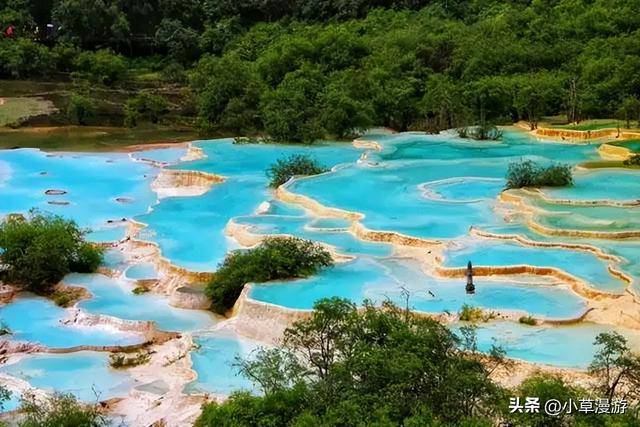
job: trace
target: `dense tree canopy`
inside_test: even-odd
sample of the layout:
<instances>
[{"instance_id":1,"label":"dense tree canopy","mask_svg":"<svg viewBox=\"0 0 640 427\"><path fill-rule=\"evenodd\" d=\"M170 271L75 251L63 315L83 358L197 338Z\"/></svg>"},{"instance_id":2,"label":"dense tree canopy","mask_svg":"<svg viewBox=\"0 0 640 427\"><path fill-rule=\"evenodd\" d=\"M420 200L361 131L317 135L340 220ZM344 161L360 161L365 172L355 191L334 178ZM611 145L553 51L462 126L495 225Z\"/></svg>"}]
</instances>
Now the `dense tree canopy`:
<instances>
[{"instance_id":1,"label":"dense tree canopy","mask_svg":"<svg viewBox=\"0 0 640 427\"><path fill-rule=\"evenodd\" d=\"M412 0L286 0L215 1L211 0L59 0L55 1L1 0L0 5L0 26L15 25L15 37L0 40L0 76L31 77L57 71L82 71L109 85L123 76L123 60L156 53L166 54L154 68L181 66L189 71L201 124L206 130L265 133L277 140L310 142L321 137L347 138L372 125L435 131L454 127L506 123L525 118L534 129L542 116L564 114L572 121L601 117L617 117L629 126L640 117L640 35L639 0L432 1ZM92 55L78 53L78 49L99 51ZM46 24L53 23L53 34L47 33Z\"/></svg>"},{"instance_id":2,"label":"dense tree canopy","mask_svg":"<svg viewBox=\"0 0 640 427\"><path fill-rule=\"evenodd\" d=\"M312 317L297 322L285 331L280 348L256 350L249 358L237 360L240 371L257 386L260 396L239 391L223 404L207 403L195 427L276 426L389 426L431 426L488 427L498 425L541 427L606 427L629 427L638 425L637 376L640 372L637 355L630 352L623 337L605 333L597 337L598 352L592 367L603 382L594 389L574 387L558 376L536 373L514 389L506 389L493 380L493 372L510 373L513 368L500 348L494 347L488 356L477 352L476 327L467 323L458 336L437 321L416 316L389 303L378 306L366 303L360 308L346 300L334 298L317 301ZM606 397L610 399L629 398L631 403L624 415L574 411L556 416L547 415L544 411L512 411L507 407L511 398L539 397L541 405L551 399L567 402ZM610 386L619 378L623 379L610 394Z\"/></svg>"},{"instance_id":3,"label":"dense tree canopy","mask_svg":"<svg viewBox=\"0 0 640 427\"><path fill-rule=\"evenodd\" d=\"M90 273L96 270L102 260L102 250L84 241L84 233L73 221L69 221L57 216L50 216L34 212L27 218L16 217L10 218L0 223L0 261L6 269L1 272L9 283L15 284L35 292L47 292L70 272Z\"/></svg>"}]
</instances>

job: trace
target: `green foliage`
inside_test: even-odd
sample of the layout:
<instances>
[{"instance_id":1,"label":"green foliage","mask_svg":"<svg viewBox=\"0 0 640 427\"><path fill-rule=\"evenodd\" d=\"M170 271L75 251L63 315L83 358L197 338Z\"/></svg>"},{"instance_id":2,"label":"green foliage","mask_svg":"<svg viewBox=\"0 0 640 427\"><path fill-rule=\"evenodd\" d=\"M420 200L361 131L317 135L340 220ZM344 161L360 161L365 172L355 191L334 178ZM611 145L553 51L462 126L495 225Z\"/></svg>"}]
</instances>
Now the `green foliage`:
<instances>
[{"instance_id":1,"label":"green foliage","mask_svg":"<svg viewBox=\"0 0 640 427\"><path fill-rule=\"evenodd\" d=\"M478 307L474 307L466 304L463 304L459 313L459 320L467 322L486 322L491 319L495 315L492 313L485 313L482 309Z\"/></svg>"},{"instance_id":2,"label":"green foliage","mask_svg":"<svg viewBox=\"0 0 640 427\"><path fill-rule=\"evenodd\" d=\"M13 217L0 224L0 260L9 267L5 273L8 281L29 290L37 292L47 292L67 274L72 271L85 272L94 272L102 257L102 250L84 242L83 233L73 221L69 221L57 216L44 215L37 212L31 212L27 219Z\"/></svg>"},{"instance_id":3,"label":"green foliage","mask_svg":"<svg viewBox=\"0 0 640 427\"><path fill-rule=\"evenodd\" d=\"M640 166L640 154L633 154L628 158L623 161L624 166L625 165L629 165Z\"/></svg>"},{"instance_id":4,"label":"green foliage","mask_svg":"<svg viewBox=\"0 0 640 427\"><path fill-rule=\"evenodd\" d=\"M69 307L76 303L84 294L83 290L79 288L69 287L58 287L52 292L50 296L51 300L53 300L55 304L61 307Z\"/></svg>"},{"instance_id":5,"label":"green foliage","mask_svg":"<svg viewBox=\"0 0 640 427\"><path fill-rule=\"evenodd\" d=\"M267 175L270 180L270 187L275 188L285 183L294 176L301 175L315 175L327 172L328 169L322 166L314 159L309 156L303 155L291 155L289 157L278 159L275 164L272 164L267 171Z\"/></svg>"},{"instance_id":6,"label":"green foliage","mask_svg":"<svg viewBox=\"0 0 640 427\"><path fill-rule=\"evenodd\" d=\"M236 394L223 404L207 404L196 423L196 427L255 425L323 426L327 425L490 426L501 408L495 403L503 399L503 390L489 379L489 372L478 358L470 356L458 347L458 339L446 327L433 320L416 317L391 304L375 307L368 302L360 309L348 301L335 298L317 301L311 318L299 321L286 330L281 350L265 350L253 355L249 363L249 377L260 386L263 395Z\"/></svg>"},{"instance_id":7,"label":"green foliage","mask_svg":"<svg viewBox=\"0 0 640 427\"><path fill-rule=\"evenodd\" d=\"M125 112L125 126L134 127L142 120L147 120L154 124L158 124L162 117L166 115L169 111L169 103L162 97L146 91L142 91L137 95L126 102L124 110Z\"/></svg>"},{"instance_id":8,"label":"green foliage","mask_svg":"<svg viewBox=\"0 0 640 427\"><path fill-rule=\"evenodd\" d=\"M75 92L73 92L69 99L67 107L67 117L72 123L82 125L87 125L87 121L95 115L95 110L92 101L87 97Z\"/></svg>"},{"instance_id":9,"label":"green foliage","mask_svg":"<svg viewBox=\"0 0 640 427\"><path fill-rule=\"evenodd\" d=\"M536 319L531 316L521 316L519 319L519 323L532 326L535 326L537 323Z\"/></svg>"},{"instance_id":10,"label":"green foliage","mask_svg":"<svg viewBox=\"0 0 640 427\"><path fill-rule=\"evenodd\" d=\"M519 162L510 164L507 173L507 188L539 187L548 186L569 186L573 184L572 169L570 165L566 164L556 164L545 167L541 166L530 160L522 160Z\"/></svg>"},{"instance_id":11,"label":"green foliage","mask_svg":"<svg viewBox=\"0 0 640 427\"><path fill-rule=\"evenodd\" d=\"M137 295L141 295L146 293L150 290L143 286L136 286L132 291L133 294Z\"/></svg>"},{"instance_id":12,"label":"green foliage","mask_svg":"<svg viewBox=\"0 0 640 427\"><path fill-rule=\"evenodd\" d=\"M317 273L320 268L331 266L333 262L330 254L321 246L312 242L295 238L281 237L267 238L258 247L244 251L236 251L227 255L206 288L206 293L212 300L212 307L214 311L223 314L232 307L239 296L245 284L251 282L266 282L271 280L306 277Z\"/></svg>"},{"instance_id":13,"label":"green foliage","mask_svg":"<svg viewBox=\"0 0 640 427\"><path fill-rule=\"evenodd\" d=\"M80 403L72 394L64 394L56 393L44 401L32 395L23 395L20 410L24 416L20 421L18 425L21 427L100 427L107 426L107 420L101 414L96 405L87 405Z\"/></svg>"},{"instance_id":14,"label":"green foliage","mask_svg":"<svg viewBox=\"0 0 640 427\"><path fill-rule=\"evenodd\" d=\"M4 409L3 405L5 401L7 401L11 398L12 392L6 388L4 386L0 385L0 413L2 413Z\"/></svg>"},{"instance_id":15,"label":"green foliage","mask_svg":"<svg viewBox=\"0 0 640 427\"><path fill-rule=\"evenodd\" d=\"M201 59L191 76L191 84L197 96L198 109L205 128L213 127L235 132L245 132L261 128L258 109L261 85L253 66L247 62L234 55L227 55L222 58L218 58L207 56Z\"/></svg>"},{"instance_id":16,"label":"green foliage","mask_svg":"<svg viewBox=\"0 0 640 427\"><path fill-rule=\"evenodd\" d=\"M597 336L594 343L598 348L590 367L590 372L595 375L598 380L598 391L605 397L609 399L618 398L636 401L640 398L640 354L633 353L628 346L626 338L616 332L604 332Z\"/></svg>"},{"instance_id":17,"label":"green foliage","mask_svg":"<svg viewBox=\"0 0 640 427\"><path fill-rule=\"evenodd\" d=\"M74 65L76 70L87 75L92 81L105 84L111 84L121 79L125 75L127 68L124 58L120 55L116 54L110 49L102 49L94 52L84 51L75 58Z\"/></svg>"},{"instance_id":18,"label":"green foliage","mask_svg":"<svg viewBox=\"0 0 640 427\"><path fill-rule=\"evenodd\" d=\"M109 366L115 369L125 369L145 364L149 362L151 358L150 354L147 352L140 352L133 355L130 355L126 353L111 353L109 356Z\"/></svg>"}]
</instances>

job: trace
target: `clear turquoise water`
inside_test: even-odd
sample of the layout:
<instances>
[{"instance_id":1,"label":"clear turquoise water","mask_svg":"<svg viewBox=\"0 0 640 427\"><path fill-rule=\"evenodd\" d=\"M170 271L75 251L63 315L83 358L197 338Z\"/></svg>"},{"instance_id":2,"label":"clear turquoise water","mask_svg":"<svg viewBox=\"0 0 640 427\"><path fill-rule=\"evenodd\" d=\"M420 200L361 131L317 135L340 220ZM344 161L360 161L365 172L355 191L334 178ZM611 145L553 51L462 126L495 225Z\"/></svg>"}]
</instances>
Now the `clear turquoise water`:
<instances>
[{"instance_id":1,"label":"clear turquoise water","mask_svg":"<svg viewBox=\"0 0 640 427\"><path fill-rule=\"evenodd\" d=\"M158 273L156 269L154 264L150 263L144 263L140 264L136 264L128 268L125 272L126 278L134 280L154 279L158 277Z\"/></svg>"},{"instance_id":2,"label":"clear turquoise water","mask_svg":"<svg viewBox=\"0 0 640 427\"><path fill-rule=\"evenodd\" d=\"M335 246L340 253L357 256L356 260L322 272L319 276L303 280L255 286L253 298L293 308L310 308L319 297L341 296L361 303L364 299L401 301L401 287L411 291L411 306L427 312L458 311L464 303L491 309L521 310L551 318L571 318L585 310L584 302L563 286L557 286L544 279L526 278L510 279L476 278L477 294L467 296L462 281L431 278L408 259L393 258L392 246L361 241L346 231L349 221L315 217L297 206L274 201L264 170L280 157L292 154L311 154L327 167L339 166L330 174L293 181L288 188L333 207L364 213L363 224L371 229L394 231L417 237L457 240L458 250L447 253L447 266L463 266L470 259L477 265L529 264L558 267L590 282L594 287L619 293L624 285L606 271L607 263L585 252L522 247L515 244L476 241L471 245L468 233L471 226L496 232L524 234L536 240L589 242L626 259L618 267L636 278L633 289L637 289L640 267L639 240L609 241L540 236L526 228L520 215L504 219L504 206L496 202L509 163L526 157L547 164L560 161L573 164L598 158L596 144L574 145L533 141L526 133L507 131L502 143L461 140L450 135L430 136L414 134L368 136L383 143L383 151L369 153L367 161L355 162L363 152L347 144L322 144L315 146L233 145L230 140L198 143L208 158L171 167L179 169L192 169L219 174L228 178L200 197L163 199L159 204L149 186L159 170L144 162L135 162L126 154L48 154L33 150L0 151L0 215L36 207L75 219L81 226L95 229L89 238L100 242L115 241L123 237L123 230L107 223L133 217L150 225L140 236L158 243L164 255L177 265L199 271L213 271L226 253L239 245L223 233L229 219L252 226L252 232L266 234L290 234ZM154 320L165 330L192 331L213 326L217 320L205 312L174 309L160 296L131 294L132 283L96 275L72 275L67 279L90 290L95 297L78 305L89 312L136 320ZM579 348L594 337L594 328L545 330L532 335L520 325L508 325L519 336L509 353L516 357L570 366L583 364L588 357L568 350ZM543 190L551 198L635 200L640 197L639 171L576 171L574 187ZM635 210L549 205L536 219L542 224L573 229L613 230L634 229L639 222ZM243 383L224 365L242 345L234 336L203 338L203 350L194 354L202 390L225 392ZM91 341L109 337L60 334L57 327L24 329L30 338L58 343ZM174 164L185 152L182 148L132 153L133 157ZM60 314L32 299L21 310L42 319L43 326ZM156 272L145 264L131 267L125 276L132 279L152 277ZM107 251L104 265L123 271L128 267L117 251ZM69 192L62 196L44 196L46 189L63 189ZM263 201L271 201L267 214L254 214ZM485 342L492 333L505 335L503 328L487 330ZM22 312L13 312L9 317L17 323ZM67 201L70 205L50 205L48 201ZM124 196L132 203L117 202ZM552 350L537 348L543 346L555 346Z\"/></svg>"},{"instance_id":3,"label":"clear turquoise water","mask_svg":"<svg viewBox=\"0 0 640 427\"><path fill-rule=\"evenodd\" d=\"M318 144L311 146L277 145L234 145L230 139L205 143L198 143L208 158L178 166L177 168L192 169L219 174L227 178L225 182L214 186L209 192L199 197L165 199L148 214L136 218L147 224L154 233L151 238L160 245L163 254L180 266L197 271L213 271L229 249L233 248L223 230L228 221L234 217L253 213L262 202L271 198L271 191L267 188L268 180L265 174L266 169L279 158L295 154L310 154L322 164L328 167L344 162L351 162L357 159L360 152L348 144Z\"/></svg>"},{"instance_id":4,"label":"clear turquoise water","mask_svg":"<svg viewBox=\"0 0 640 427\"><path fill-rule=\"evenodd\" d=\"M531 265L541 267L555 267L563 270L568 273L585 280L595 288L611 292L624 292L624 283L609 273L606 262L591 253L587 252L550 248L529 247L510 242L468 239L456 250L446 251L444 265L450 267L466 267L468 261L477 266Z\"/></svg>"},{"instance_id":5,"label":"clear turquoise water","mask_svg":"<svg viewBox=\"0 0 640 427\"><path fill-rule=\"evenodd\" d=\"M24 296L17 299L10 304L0 307L0 320L7 325L12 332L10 339L18 341L25 341L37 343L53 348L64 348L82 345L125 345L143 342L145 340L141 335L114 331L93 327L80 327L63 325L61 321L68 317L68 311L57 306L49 300L41 297L33 296Z\"/></svg>"},{"instance_id":6,"label":"clear turquoise water","mask_svg":"<svg viewBox=\"0 0 640 427\"><path fill-rule=\"evenodd\" d=\"M99 274L71 274L64 278L65 283L84 287L90 291L93 297L87 300L81 301L78 306L89 313L102 314L129 320L151 320L156 322L160 329L168 331L187 331L205 328L214 325L217 321L213 314L203 311L174 308L167 303L167 299L159 295L149 294L136 295L132 293L133 285L126 281L113 279Z\"/></svg>"},{"instance_id":7,"label":"clear turquoise water","mask_svg":"<svg viewBox=\"0 0 640 427\"><path fill-rule=\"evenodd\" d=\"M586 307L583 301L564 287L538 283L518 283L480 278L476 279L476 295L466 295L464 279L456 280L439 279L425 275L416 264L400 259L386 259L380 260L360 258L353 262L338 265L315 276L300 280L254 285L250 295L257 300L296 309L311 309L314 302L321 298L335 296L361 303L366 299L379 303L386 300L390 300L398 304L403 304L402 289L407 289L411 293L410 304L416 310L427 312L458 312L464 303L490 309L500 309L523 310L535 315L551 318L570 318L582 314Z\"/></svg>"},{"instance_id":8,"label":"clear turquoise water","mask_svg":"<svg viewBox=\"0 0 640 427\"><path fill-rule=\"evenodd\" d=\"M104 227L109 220L118 220L132 217L142 212L146 212L149 206L153 205L157 197L151 190L149 185L158 170L143 163L132 162L126 154L102 154L98 155L80 154L47 154L38 150L26 149L17 150L0 150L0 172L3 176L0 180L0 215L11 213L24 213L33 208L67 217L75 220L81 227L99 228ZM51 188L69 192L59 196L49 196L44 193ZM52 205L48 201L58 201L69 202L69 205ZM131 203L122 203L115 200L120 197L131 199Z\"/></svg>"},{"instance_id":9,"label":"clear turquoise water","mask_svg":"<svg viewBox=\"0 0 640 427\"><path fill-rule=\"evenodd\" d=\"M131 153L132 157L136 159L150 160L158 162L169 163L177 163L181 158L187 154L187 148L158 148L160 149L155 149L135 152Z\"/></svg>"},{"instance_id":10,"label":"clear turquoise water","mask_svg":"<svg viewBox=\"0 0 640 427\"><path fill-rule=\"evenodd\" d=\"M494 341L505 349L508 356L532 362L541 363L564 367L587 368L592 360L597 348L593 344L596 336L602 332L610 332L614 328L595 324L585 323L576 325L556 327L530 326L515 323L503 322L491 322L480 325L478 332L478 348L482 351L488 351ZM638 334L632 331L616 328L617 332L621 333L628 339L631 348L638 348Z\"/></svg>"},{"instance_id":11,"label":"clear turquoise water","mask_svg":"<svg viewBox=\"0 0 640 427\"><path fill-rule=\"evenodd\" d=\"M633 201L640 198L640 179L638 179L640 172L636 170L621 170L603 169L601 170L591 170L587 172L583 171L576 172L574 176L574 185L570 187L548 188L544 190L548 197L558 199L591 200L606 200Z\"/></svg>"},{"instance_id":12,"label":"clear turquoise water","mask_svg":"<svg viewBox=\"0 0 640 427\"><path fill-rule=\"evenodd\" d=\"M228 395L237 390L253 391L253 384L248 379L241 375L238 369L234 364L236 357L246 358L259 346L257 342L250 341L228 333L220 332L196 335L193 342L199 347L191 353L192 369L197 372L198 376L196 380L186 386L185 391L189 393L212 393Z\"/></svg>"},{"instance_id":13,"label":"clear turquoise water","mask_svg":"<svg viewBox=\"0 0 640 427\"><path fill-rule=\"evenodd\" d=\"M132 386L133 381L125 371L117 371L108 367L108 353L86 352L75 353L59 355L47 354L30 355L15 364L0 366L0 371L27 381L34 387L50 391L57 391L71 393L81 400L88 402L126 396ZM94 390L99 394L97 399Z\"/></svg>"}]
</instances>

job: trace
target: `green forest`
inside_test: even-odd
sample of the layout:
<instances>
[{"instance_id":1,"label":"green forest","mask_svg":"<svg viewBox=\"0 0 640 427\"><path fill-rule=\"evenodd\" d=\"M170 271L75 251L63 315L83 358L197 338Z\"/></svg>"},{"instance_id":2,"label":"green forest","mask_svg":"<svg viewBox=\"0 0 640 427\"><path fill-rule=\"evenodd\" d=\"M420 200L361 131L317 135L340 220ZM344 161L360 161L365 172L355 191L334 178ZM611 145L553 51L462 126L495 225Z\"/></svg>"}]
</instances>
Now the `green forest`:
<instances>
[{"instance_id":1,"label":"green forest","mask_svg":"<svg viewBox=\"0 0 640 427\"><path fill-rule=\"evenodd\" d=\"M433 131L472 125L499 125L526 119L534 128L542 117L563 116L566 123L596 118L615 118L627 124L640 118L640 0L472 0L340 0L134 0L0 0L0 26L14 31L0 40L0 76L4 79L64 79L73 81L77 92L70 98L68 111L74 122L85 125L93 112L82 91L83 86L132 87L142 95L121 103L126 125L133 126L142 121L158 123L167 115L172 101L161 94L145 94L145 79L152 78L180 88L182 121L207 133L262 135L274 141L309 142L322 138L348 138L373 125L396 129Z\"/></svg>"}]
</instances>

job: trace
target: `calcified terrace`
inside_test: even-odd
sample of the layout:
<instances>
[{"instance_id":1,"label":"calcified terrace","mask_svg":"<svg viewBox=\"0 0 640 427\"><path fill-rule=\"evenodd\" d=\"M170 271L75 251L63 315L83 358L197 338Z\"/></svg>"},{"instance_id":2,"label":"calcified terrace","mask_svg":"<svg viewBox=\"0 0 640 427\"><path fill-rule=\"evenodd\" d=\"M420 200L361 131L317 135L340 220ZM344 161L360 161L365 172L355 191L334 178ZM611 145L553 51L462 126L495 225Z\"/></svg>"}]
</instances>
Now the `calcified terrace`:
<instances>
[{"instance_id":1,"label":"calcified terrace","mask_svg":"<svg viewBox=\"0 0 640 427\"><path fill-rule=\"evenodd\" d=\"M112 414L118 414L134 425L147 425L163 417L171 425L190 425L204 399L221 399L235 389L252 387L229 367L228 362L260 345L274 345L287 324L307 316L317 298L338 296L357 301L401 301L401 289L409 289L413 310L458 328L457 314L463 304L481 307L494 318L479 326L479 348L488 348L494 337L524 368L543 366L547 369L584 368L591 359L593 338L601 331L615 329L626 335L634 346L640 344L640 307L637 299L640 239L638 170L584 170L577 167L581 162L625 153L600 148L600 143L570 143L547 139L559 136L542 133L544 142L523 131L507 130L503 141L487 143L461 140L450 134L428 136L419 134L371 135L347 144L317 144L313 146L235 145L228 139L167 146L135 147L127 152L100 155L73 153L51 155L35 150L0 151L0 214L23 213L33 207L64 215L93 230L89 237L109 249L101 274L67 276L63 284L85 289L85 298L69 309L60 309L47 300L6 290L0 316L15 334L0 344L7 354L0 366L0 377L13 391L73 390L81 399L92 399L91 388L99 389ZM336 266L308 279L247 286L228 320L203 310L209 304L201 289L229 249L254 246L269 235L297 236L324 244L336 259ZM503 191L508 163L524 158L576 164L574 187L559 189ZM268 189L264 171L280 157L292 154L310 154L333 170L320 176L295 178L274 191ZM143 347L153 349L150 363L121 372L108 369L108 352ZM464 267L472 260L476 276L476 295L465 294ZM519 324L521 315L537 319L536 327ZM69 383L68 378L90 378L86 384ZM143 287L149 292L134 296L133 288Z\"/></svg>"}]
</instances>

